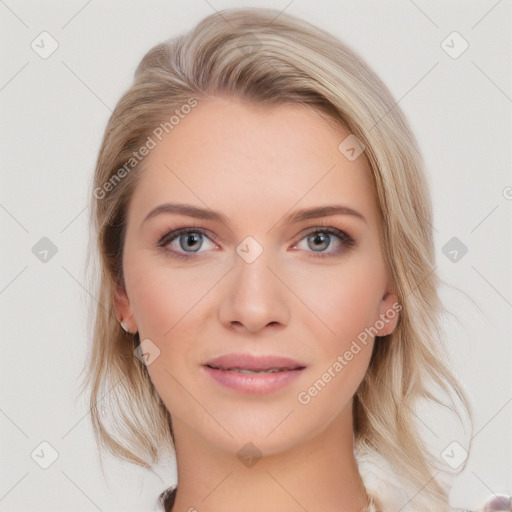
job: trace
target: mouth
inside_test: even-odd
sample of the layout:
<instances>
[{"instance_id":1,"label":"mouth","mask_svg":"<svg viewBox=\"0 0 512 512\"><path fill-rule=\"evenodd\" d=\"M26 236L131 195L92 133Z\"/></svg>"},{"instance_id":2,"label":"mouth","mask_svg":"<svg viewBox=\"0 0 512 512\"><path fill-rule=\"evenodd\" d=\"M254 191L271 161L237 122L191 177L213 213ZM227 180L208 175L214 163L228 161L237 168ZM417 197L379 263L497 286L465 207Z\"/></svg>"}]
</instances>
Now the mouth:
<instances>
[{"instance_id":1,"label":"mouth","mask_svg":"<svg viewBox=\"0 0 512 512\"><path fill-rule=\"evenodd\" d=\"M228 354L209 361L203 365L213 369L224 371L231 371L243 373L272 373L305 369L306 366L298 361L285 357L269 355L236 354Z\"/></svg>"},{"instance_id":2,"label":"mouth","mask_svg":"<svg viewBox=\"0 0 512 512\"><path fill-rule=\"evenodd\" d=\"M301 370L306 367L288 368L273 368L253 370L248 369L244 368L230 368L218 367L211 365L205 365L208 367L216 370L237 372L241 373L252 374L273 373L280 372Z\"/></svg>"},{"instance_id":3,"label":"mouth","mask_svg":"<svg viewBox=\"0 0 512 512\"><path fill-rule=\"evenodd\" d=\"M237 392L255 394L264 394L274 392L284 388L293 382L307 366L288 358L276 356L255 356L248 354L230 354L212 360L202 365L207 374L218 383Z\"/></svg>"}]
</instances>

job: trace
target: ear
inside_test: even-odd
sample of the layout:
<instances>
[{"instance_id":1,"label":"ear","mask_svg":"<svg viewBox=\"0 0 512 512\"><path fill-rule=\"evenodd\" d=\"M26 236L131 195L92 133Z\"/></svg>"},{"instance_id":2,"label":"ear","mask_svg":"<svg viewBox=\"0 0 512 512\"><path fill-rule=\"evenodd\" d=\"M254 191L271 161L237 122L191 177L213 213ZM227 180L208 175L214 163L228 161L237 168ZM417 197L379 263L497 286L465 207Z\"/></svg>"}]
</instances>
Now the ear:
<instances>
[{"instance_id":1,"label":"ear","mask_svg":"<svg viewBox=\"0 0 512 512\"><path fill-rule=\"evenodd\" d=\"M375 321L375 325L378 330L377 336L385 336L391 334L396 327L399 317L399 313L403 306L398 302L398 298L396 294L388 290L383 297L379 305L379 319Z\"/></svg>"},{"instance_id":2,"label":"ear","mask_svg":"<svg viewBox=\"0 0 512 512\"><path fill-rule=\"evenodd\" d=\"M129 299L127 294L124 288L116 288L114 295L114 307L117 319L120 323L123 322L128 332L135 333L138 329L134 319Z\"/></svg>"}]
</instances>

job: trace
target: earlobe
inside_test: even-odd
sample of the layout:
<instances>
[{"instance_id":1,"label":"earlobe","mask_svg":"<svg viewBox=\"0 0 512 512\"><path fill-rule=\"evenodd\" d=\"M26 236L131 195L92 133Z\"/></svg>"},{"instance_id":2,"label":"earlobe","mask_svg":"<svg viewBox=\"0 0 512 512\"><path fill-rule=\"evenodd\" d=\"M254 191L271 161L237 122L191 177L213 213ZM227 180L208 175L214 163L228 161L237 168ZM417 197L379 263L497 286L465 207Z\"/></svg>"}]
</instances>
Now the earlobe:
<instances>
[{"instance_id":1,"label":"earlobe","mask_svg":"<svg viewBox=\"0 0 512 512\"><path fill-rule=\"evenodd\" d=\"M392 292L386 292L381 301L379 308L379 319L377 320L375 325L378 330L377 336L382 337L391 334L396 327L399 317L399 313L402 308L401 304L399 303L397 295Z\"/></svg>"},{"instance_id":2,"label":"earlobe","mask_svg":"<svg viewBox=\"0 0 512 512\"><path fill-rule=\"evenodd\" d=\"M114 298L113 298L115 313L117 318L123 329L127 332L136 332L137 328L135 324L129 300L125 290L116 289L114 293Z\"/></svg>"}]
</instances>

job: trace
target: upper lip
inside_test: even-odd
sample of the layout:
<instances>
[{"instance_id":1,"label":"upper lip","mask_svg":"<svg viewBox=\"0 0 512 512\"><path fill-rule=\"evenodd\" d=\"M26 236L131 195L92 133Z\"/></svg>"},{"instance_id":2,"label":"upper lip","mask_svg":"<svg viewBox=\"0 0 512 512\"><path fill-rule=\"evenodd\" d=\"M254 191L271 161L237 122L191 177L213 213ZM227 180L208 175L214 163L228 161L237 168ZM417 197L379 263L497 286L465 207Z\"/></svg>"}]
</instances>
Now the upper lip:
<instances>
[{"instance_id":1,"label":"upper lip","mask_svg":"<svg viewBox=\"0 0 512 512\"><path fill-rule=\"evenodd\" d=\"M271 355L266 355L238 354L227 354L210 360L203 366L228 370L233 369L260 371L272 369L293 370L305 368L305 365L290 358Z\"/></svg>"}]
</instances>

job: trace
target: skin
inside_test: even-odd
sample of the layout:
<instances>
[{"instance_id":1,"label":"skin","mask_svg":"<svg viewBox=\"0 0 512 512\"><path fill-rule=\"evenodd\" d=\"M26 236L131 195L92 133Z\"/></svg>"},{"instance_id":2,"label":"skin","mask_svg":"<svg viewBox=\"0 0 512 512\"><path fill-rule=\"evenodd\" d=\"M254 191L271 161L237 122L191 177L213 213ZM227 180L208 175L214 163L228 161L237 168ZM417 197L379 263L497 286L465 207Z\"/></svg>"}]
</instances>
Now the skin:
<instances>
[{"instance_id":1,"label":"skin","mask_svg":"<svg viewBox=\"0 0 512 512\"><path fill-rule=\"evenodd\" d=\"M388 277L379 240L380 219L370 169L364 153L351 162L337 148L349 132L312 109L295 105L264 107L225 97L214 97L203 101L146 156L143 173L129 205L123 262L125 288L118 291L115 301L117 315L141 340L150 339L161 353L148 367L150 377L172 417L175 436L179 487L173 512L184 512L193 507L200 512L239 512L242 502L244 511L300 512L358 511L366 504L366 496L353 454L352 398L367 371L374 339L370 337L366 346L307 404L299 403L298 394L310 388L365 329L371 326L398 301ZM202 364L216 356L234 352L281 355L294 358L308 366L289 386L265 395L245 395L221 386L202 371ZM149 212L162 203L186 203L224 213L227 222L197 219L173 213L160 213L144 221ZM345 205L363 214L364 220L352 215L333 215L292 224L283 219L297 210L329 204ZM157 243L167 233L182 227L202 228L216 237L200 236L187 244L187 235L160 248ZM256 260L248 264L235 250L248 235L254 238L264 250ZM333 235L316 243L312 231L332 226L348 233L356 242L349 248ZM251 468L242 463L236 454L250 441L263 455ZM398 314L380 329L378 336L389 334L396 326ZM172 255L173 251L193 257L186 261Z\"/></svg>"}]
</instances>

